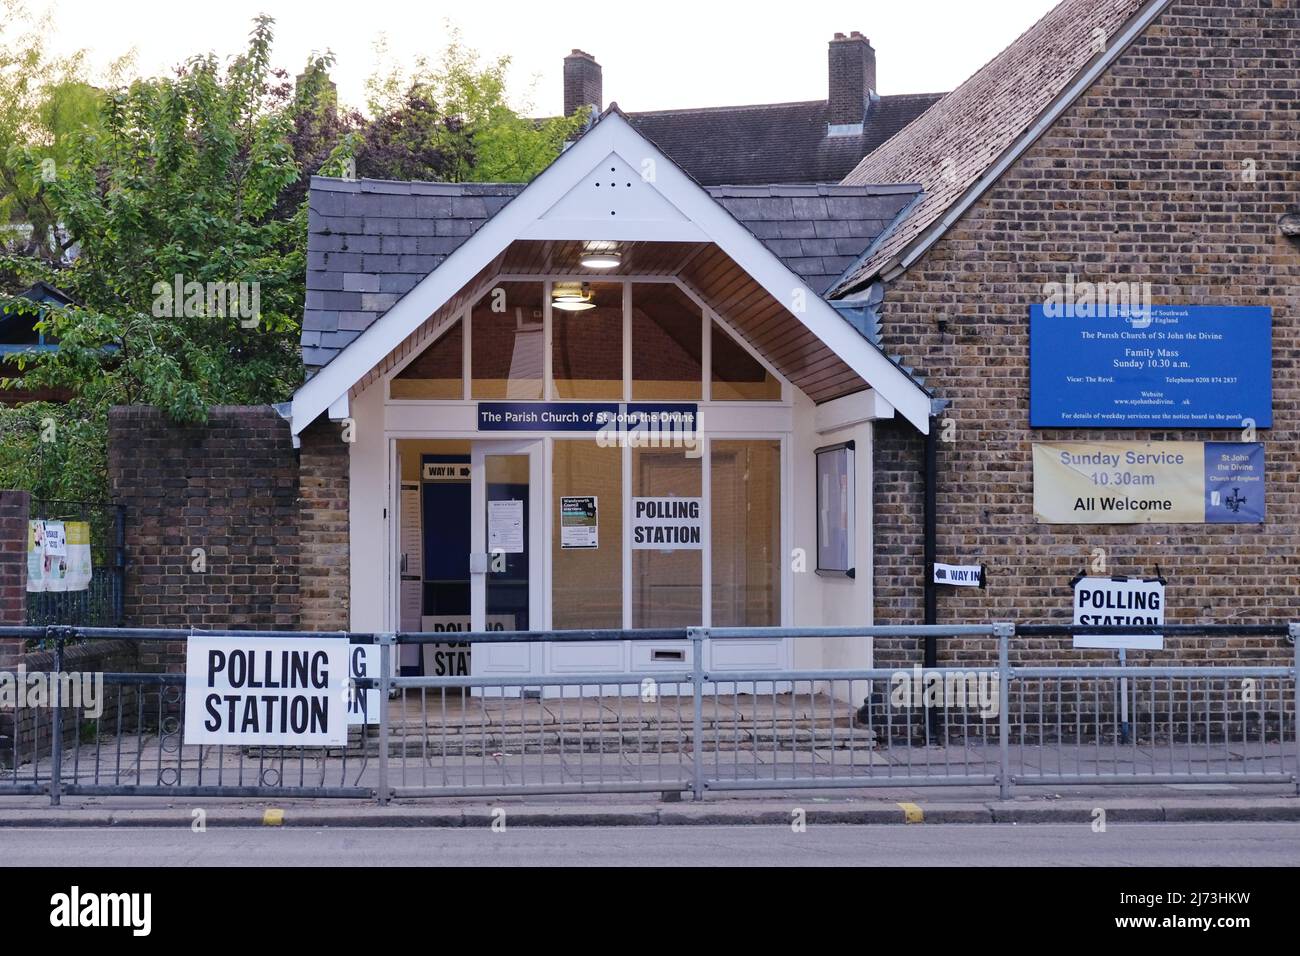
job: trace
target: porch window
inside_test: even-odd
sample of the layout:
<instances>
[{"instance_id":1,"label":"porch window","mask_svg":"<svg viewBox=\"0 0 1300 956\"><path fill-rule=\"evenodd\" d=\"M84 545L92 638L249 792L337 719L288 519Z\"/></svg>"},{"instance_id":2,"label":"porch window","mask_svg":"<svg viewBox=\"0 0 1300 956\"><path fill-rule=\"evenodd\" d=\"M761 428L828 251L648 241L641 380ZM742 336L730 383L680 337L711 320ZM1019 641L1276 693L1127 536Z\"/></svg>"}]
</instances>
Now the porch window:
<instances>
[{"instance_id":1,"label":"porch window","mask_svg":"<svg viewBox=\"0 0 1300 956\"><path fill-rule=\"evenodd\" d=\"M471 315L471 398L478 400L539 400L543 398L544 320L542 282L500 282L474 306Z\"/></svg>"},{"instance_id":2,"label":"porch window","mask_svg":"<svg viewBox=\"0 0 1300 956\"><path fill-rule=\"evenodd\" d=\"M418 357L399 372L390 382L390 398L395 399L438 400L461 400L464 394L463 373L463 324L458 321L423 351Z\"/></svg>"},{"instance_id":3,"label":"porch window","mask_svg":"<svg viewBox=\"0 0 1300 956\"><path fill-rule=\"evenodd\" d=\"M552 480L552 626L557 629L622 628L623 596L623 512L622 449L616 446L602 447L592 440L556 440L553 445Z\"/></svg>"},{"instance_id":4,"label":"porch window","mask_svg":"<svg viewBox=\"0 0 1300 956\"><path fill-rule=\"evenodd\" d=\"M631 300L632 360L632 399L640 401L698 401L702 396L702 343L703 321L702 310L676 285L668 283L639 283L632 286Z\"/></svg>"},{"instance_id":5,"label":"porch window","mask_svg":"<svg viewBox=\"0 0 1300 956\"><path fill-rule=\"evenodd\" d=\"M782 573L780 538L780 441L775 439L749 440L713 440L710 444L712 626L775 626L780 624L780 585Z\"/></svg>"},{"instance_id":6,"label":"porch window","mask_svg":"<svg viewBox=\"0 0 1300 956\"><path fill-rule=\"evenodd\" d=\"M556 283L552 294L578 296L580 311L567 311L556 304L552 310L552 360L555 395L559 399L618 400L623 397L624 362L623 357L623 287L621 283Z\"/></svg>"},{"instance_id":7,"label":"porch window","mask_svg":"<svg viewBox=\"0 0 1300 956\"><path fill-rule=\"evenodd\" d=\"M778 401L782 398L780 382L732 336L715 322L712 326L711 347L711 398L715 401Z\"/></svg>"},{"instance_id":8,"label":"porch window","mask_svg":"<svg viewBox=\"0 0 1300 956\"><path fill-rule=\"evenodd\" d=\"M700 457L688 457L684 449L634 448L632 460L632 627L637 628L670 628L702 625L702 594L703 540L696 532L702 528L702 470Z\"/></svg>"}]
</instances>

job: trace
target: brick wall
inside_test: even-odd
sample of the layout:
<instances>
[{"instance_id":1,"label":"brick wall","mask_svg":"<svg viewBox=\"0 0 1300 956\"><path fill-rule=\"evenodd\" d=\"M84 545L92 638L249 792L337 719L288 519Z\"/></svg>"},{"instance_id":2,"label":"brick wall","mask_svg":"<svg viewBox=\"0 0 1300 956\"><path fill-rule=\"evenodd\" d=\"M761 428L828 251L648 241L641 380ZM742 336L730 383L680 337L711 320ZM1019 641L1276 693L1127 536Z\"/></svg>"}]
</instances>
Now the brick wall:
<instances>
[{"instance_id":1,"label":"brick wall","mask_svg":"<svg viewBox=\"0 0 1300 956\"><path fill-rule=\"evenodd\" d=\"M300 625L298 462L287 425L271 407L215 407L205 425L176 426L155 408L118 406L110 412L109 476L112 499L126 508L126 626L166 627L295 628ZM142 654L142 666L176 665L184 648L171 645Z\"/></svg>"},{"instance_id":2,"label":"brick wall","mask_svg":"<svg viewBox=\"0 0 1300 956\"><path fill-rule=\"evenodd\" d=\"M299 572L302 628L310 630L344 630L349 627L350 615L349 593L350 573L348 517L349 497L349 445L343 441L339 423L320 419L301 434L299 506Z\"/></svg>"},{"instance_id":3,"label":"brick wall","mask_svg":"<svg viewBox=\"0 0 1300 956\"><path fill-rule=\"evenodd\" d=\"M0 625L22 625L26 623L26 551L30 502L29 494L25 491L3 490L0 494ZM0 668L13 667L22 651L22 639L0 638Z\"/></svg>"},{"instance_id":4,"label":"brick wall","mask_svg":"<svg viewBox=\"0 0 1300 956\"><path fill-rule=\"evenodd\" d=\"M885 346L904 355L952 405L953 441L939 445L939 561L988 564L988 590L940 589L940 621L1070 621L1070 578L1084 568L1094 548L1105 549L1111 574L1150 574L1158 563L1168 580L1168 621L1258 623L1300 618L1300 577L1295 558L1300 540L1300 379L1300 249L1280 234L1277 221L1300 197L1296 144L1300 125L1300 76L1291 60L1300 43L1300 8L1288 0L1186 1L1175 3L920 262L890 286L885 302ZM1048 281L1062 281L1070 271L1082 280L1151 281L1156 302L1272 306L1274 326L1274 428L1259 433L1267 458L1267 521L1261 525L1044 526L1033 517L1031 442L1059 440L1242 440L1239 431L1028 429L1028 310ZM886 423L876 431L876 622L919 623L922 617L922 439L905 427ZM1185 658L1242 661L1289 658L1291 650L1276 639L1171 639L1168 645ZM877 666L918 660L914 642L876 641ZM988 642L953 642L940 659L985 658ZM1068 641L1022 644L1025 657L1060 657ZM1243 180L1241 160L1256 160L1257 182Z\"/></svg>"}]
</instances>

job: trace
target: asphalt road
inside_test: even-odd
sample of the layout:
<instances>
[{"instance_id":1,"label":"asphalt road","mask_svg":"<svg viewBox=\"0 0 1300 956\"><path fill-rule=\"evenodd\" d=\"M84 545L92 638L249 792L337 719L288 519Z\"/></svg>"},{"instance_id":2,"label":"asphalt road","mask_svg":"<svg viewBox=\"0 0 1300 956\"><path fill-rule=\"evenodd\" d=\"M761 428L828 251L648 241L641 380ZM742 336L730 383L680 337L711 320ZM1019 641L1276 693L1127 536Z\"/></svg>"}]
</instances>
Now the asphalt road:
<instances>
[{"instance_id":1,"label":"asphalt road","mask_svg":"<svg viewBox=\"0 0 1300 956\"><path fill-rule=\"evenodd\" d=\"M201 834L183 828L5 829L0 835L0 866L258 866L413 865L417 866L532 865L723 866L740 865L863 866L900 865L1113 866L1300 865L1300 824L1240 823L1112 824L1104 834L1080 824L863 826L841 825L811 826L801 833L774 826L689 826L532 828L412 829L212 828Z\"/></svg>"}]
</instances>

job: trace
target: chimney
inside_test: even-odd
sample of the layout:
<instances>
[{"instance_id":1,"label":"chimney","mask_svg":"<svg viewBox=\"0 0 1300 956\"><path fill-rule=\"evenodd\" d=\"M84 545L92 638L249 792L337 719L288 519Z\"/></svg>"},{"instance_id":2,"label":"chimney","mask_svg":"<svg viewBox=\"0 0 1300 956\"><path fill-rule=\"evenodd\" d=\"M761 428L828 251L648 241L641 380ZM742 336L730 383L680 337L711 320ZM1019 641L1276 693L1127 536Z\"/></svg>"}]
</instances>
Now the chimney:
<instances>
[{"instance_id":1,"label":"chimney","mask_svg":"<svg viewBox=\"0 0 1300 956\"><path fill-rule=\"evenodd\" d=\"M578 109L584 106L591 106L595 114L599 114L603 106L602 77L602 68L593 56L579 49L574 49L564 60L564 116L571 116Z\"/></svg>"},{"instance_id":2,"label":"chimney","mask_svg":"<svg viewBox=\"0 0 1300 956\"><path fill-rule=\"evenodd\" d=\"M865 113L876 88L876 65L875 52L868 39L856 30L849 35L837 32L830 42L828 53L829 78L828 95L828 135L855 135L861 133Z\"/></svg>"}]
</instances>

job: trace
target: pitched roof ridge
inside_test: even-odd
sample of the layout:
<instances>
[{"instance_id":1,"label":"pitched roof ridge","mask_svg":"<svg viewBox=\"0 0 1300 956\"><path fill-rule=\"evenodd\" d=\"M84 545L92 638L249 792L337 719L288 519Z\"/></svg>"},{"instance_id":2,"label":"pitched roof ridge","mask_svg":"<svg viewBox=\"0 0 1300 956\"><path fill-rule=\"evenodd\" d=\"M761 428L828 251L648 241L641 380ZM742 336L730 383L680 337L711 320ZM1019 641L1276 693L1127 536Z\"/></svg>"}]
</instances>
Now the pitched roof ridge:
<instances>
[{"instance_id":1,"label":"pitched roof ridge","mask_svg":"<svg viewBox=\"0 0 1300 956\"><path fill-rule=\"evenodd\" d=\"M786 107L824 105L828 102L825 98L815 100L791 101L772 103L730 105L639 111L632 111L624 115L634 120L639 117L704 113L727 111L756 110Z\"/></svg>"}]
</instances>

